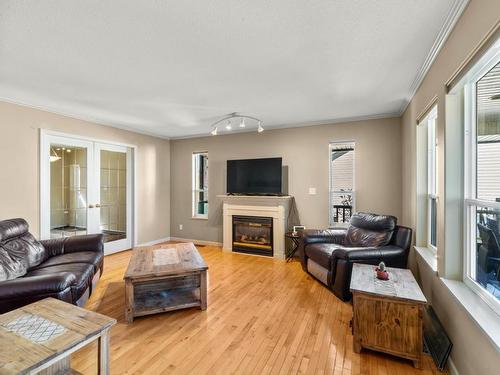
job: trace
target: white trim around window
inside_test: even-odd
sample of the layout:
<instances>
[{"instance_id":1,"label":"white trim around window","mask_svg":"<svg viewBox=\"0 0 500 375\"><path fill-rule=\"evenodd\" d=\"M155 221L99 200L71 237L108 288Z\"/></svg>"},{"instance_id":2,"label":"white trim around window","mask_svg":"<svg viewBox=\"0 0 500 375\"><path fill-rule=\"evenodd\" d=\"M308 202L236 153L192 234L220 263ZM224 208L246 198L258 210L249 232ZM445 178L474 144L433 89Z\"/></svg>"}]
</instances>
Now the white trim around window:
<instances>
[{"instance_id":1,"label":"white trim around window","mask_svg":"<svg viewBox=\"0 0 500 375\"><path fill-rule=\"evenodd\" d=\"M192 157L192 219L208 219L208 152L204 151L205 152L193 152Z\"/></svg>"},{"instance_id":2,"label":"white trim around window","mask_svg":"<svg viewBox=\"0 0 500 375\"><path fill-rule=\"evenodd\" d=\"M500 209L500 202L491 201L479 198L477 192L477 141L477 82L496 65L500 63L500 48L498 41L495 46L476 64L466 76L464 87L464 211L464 258L463 280L466 285L483 299L496 313L500 316L500 300L487 290L485 286L479 283L478 259L481 248L485 245L483 240L478 233L481 227L483 232L488 230L487 226L480 227L480 221L489 216L493 212Z\"/></svg>"},{"instance_id":3,"label":"white trim around window","mask_svg":"<svg viewBox=\"0 0 500 375\"><path fill-rule=\"evenodd\" d=\"M437 253L437 206L438 202L437 187L437 133L436 129L437 125L437 115L438 117L437 105L435 105L426 117L425 121L427 122L427 147L428 151L427 166L427 180L428 184L427 193L427 246L432 252Z\"/></svg>"}]
</instances>

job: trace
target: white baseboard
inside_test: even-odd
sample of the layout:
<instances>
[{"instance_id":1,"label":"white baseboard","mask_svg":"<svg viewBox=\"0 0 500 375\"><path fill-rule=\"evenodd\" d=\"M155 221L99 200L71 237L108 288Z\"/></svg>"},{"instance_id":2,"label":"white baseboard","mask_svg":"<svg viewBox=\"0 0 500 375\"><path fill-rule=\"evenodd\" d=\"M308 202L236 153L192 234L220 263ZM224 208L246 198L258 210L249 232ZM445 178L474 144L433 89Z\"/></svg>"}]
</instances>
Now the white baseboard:
<instances>
[{"instance_id":1,"label":"white baseboard","mask_svg":"<svg viewBox=\"0 0 500 375\"><path fill-rule=\"evenodd\" d=\"M164 242L170 241L171 239L171 237L167 237L163 238L147 242L139 244L136 244L135 247L147 246L151 246Z\"/></svg>"},{"instance_id":2,"label":"white baseboard","mask_svg":"<svg viewBox=\"0 0 500 375\"><path fill-rule=\"evenodd\" d=\"M449 357L447 362L449 373L450 371L450 375L459 375L459 373L451 357Z\"/></svg>"},{"instance_id":3,"label":"white baseboard","mask_svg":"<svg viewBox=\"0 0 500 375\"><path fill-rule=\"evenodd\" d=\"M182 238L178 237L170 237L170 240L174 241L191 242L195 243L209 246L213 246L222 247L222 243L221 242L209 241L193 239Z\"/></svg>"}]
</instances>

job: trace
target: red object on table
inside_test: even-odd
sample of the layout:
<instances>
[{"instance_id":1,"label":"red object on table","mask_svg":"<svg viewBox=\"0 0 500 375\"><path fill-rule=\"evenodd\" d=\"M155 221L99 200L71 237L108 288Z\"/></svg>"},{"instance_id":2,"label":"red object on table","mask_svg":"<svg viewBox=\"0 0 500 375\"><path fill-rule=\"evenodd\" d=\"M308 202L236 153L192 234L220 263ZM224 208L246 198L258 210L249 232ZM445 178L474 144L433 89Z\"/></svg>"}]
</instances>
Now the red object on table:
<instances>
[{"instance_id":1,"label":"red object on table","mask_svg":"<svg viewBox=\"0 0 500 375\"><path fill-rule=\"evenodd\" d=\"M381 271L378 267L375 269L376 273L376 277L381 280L389 280L389 275L387 271Z\"/></svg>"}]
</instances>

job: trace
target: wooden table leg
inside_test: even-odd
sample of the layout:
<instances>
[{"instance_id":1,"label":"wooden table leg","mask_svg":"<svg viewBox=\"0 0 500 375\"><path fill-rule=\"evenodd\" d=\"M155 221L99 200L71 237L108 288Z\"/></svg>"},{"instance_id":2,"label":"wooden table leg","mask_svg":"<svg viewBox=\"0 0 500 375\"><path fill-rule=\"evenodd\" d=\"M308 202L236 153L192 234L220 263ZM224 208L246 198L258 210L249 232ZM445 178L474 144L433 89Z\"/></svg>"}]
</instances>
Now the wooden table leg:
<instances>
[{"instance_id":1,"label":"wooden table leg","mask_svg":"<svg viewBox=\"0 0 500 375\"><path fill-rule=\"evenodd\" d=\"M422 358L421 358L417 360L413 360L413 364L416 369L422 369Z\"/></svg>"},{"instance_id":2,"label":"wooden table leg","mask_svg":"<svg viewBox=\"0 0 500 375\"><path fill-rule=\"evenodd\" d=\"M354 352L359 354L361 351L362 347L359 339L355 338L353 340L353 350Z\"/></svg>"},{"instance_id":3,"label":"wooden table leg","mask_svg":"<svg viewBox=\"0 0 500 375\"><path fill-rule=\"evenodd\" d=\"M201 310L206 310L207 308L207 296L208 292L207 287L207 271L202 271L200 274L200 306Z\"/></svg>"},{"instance_id":4,"label":"wooden table leg","mask_svg":"<svg viewBox=\"0 0 500 375\"><path fill-rule=\"evenodd\" d=\"M103 331L98 340L98 374L103 375L109 375L110 370L109 369L109 329Z\"/></svg>"},{"instance_id":5,"label":"wooden table leg","mask_svg":"<svg viewBox=\"0 0 500 375\"><path fill-rule=\"evenodd\" d=\"M126 280L125 283L125 319L127 323L132 323L134 318L133 314L134 302L134 288L133 284L130 280Z\"/></svg>"}]
</instances>

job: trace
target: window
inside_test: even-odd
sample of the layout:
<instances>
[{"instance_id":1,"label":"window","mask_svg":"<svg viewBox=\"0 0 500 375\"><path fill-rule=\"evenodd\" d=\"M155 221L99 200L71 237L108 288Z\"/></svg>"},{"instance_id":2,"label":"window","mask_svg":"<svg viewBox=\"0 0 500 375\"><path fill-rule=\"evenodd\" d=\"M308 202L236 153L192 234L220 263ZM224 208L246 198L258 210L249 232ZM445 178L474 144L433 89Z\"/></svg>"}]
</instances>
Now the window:
<instances>
[{"instance_id":1,"label":"window","mask_svg":"<svg viewBox=\"0 0 500 375\"><path fill-rule=\"evenodd\" d=\"M208 152L197 152L192 154L192 168L193 178L192 176L193 185L192 216L195 218L208 218Z\"/></svg>"},{"instance_id":2,"label":"window","mask_svg":"<svg viewBox=\"0 0 500 375\"><path fill-rule=\"evenodd\" d=\"M329 210L329 221L331 226L342 226L349 222L354 209L354 156L355 144L352 142L346 142L344 143L331 143L329 149L330 170L329 199L330 203Z\"/></svg>"},{"instance_id":3,"label":"window","mask_svg":"<svg viewBox=\"0 0 500 375\"><path fill-rule=\"evenodd\" d=\"M474 73L468 80L464 87L465 124L464 185L465 231L465 257L464 282L481 296L500 314L500 129L500 50L485 62L473 68Z\"/></svg>"},{"instance_id":4,"label":"window","mask_svg":"<svg viewBox=\"0 0 500 375\"><path fill-rule=\"evenodd\" d=\"M426 229L419 230L417 234L417 246L421 246L426 247L436 253L437 248L437 136L436 132L437 122L437 106L434 106L422 120L418 122L417 135L417 180L418 200L417 205L418 227Z\"/></svg>"},{"instance_id":5,"label":"window","mask_svg":"<svg viewBox=\"0 0 500 375\"><path fill-rule=\"evenodd\" d=\"M436 134L437 112L437 105L431 111L427 117L427 132L428 136L427 141L428 154L427 171L428 180L427 199L427 233L428 247L436 251L437 241L437 151L437 138Z\"/></svg>"}]
</instances>

